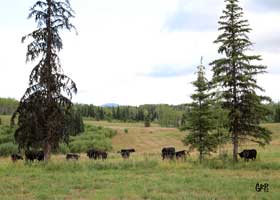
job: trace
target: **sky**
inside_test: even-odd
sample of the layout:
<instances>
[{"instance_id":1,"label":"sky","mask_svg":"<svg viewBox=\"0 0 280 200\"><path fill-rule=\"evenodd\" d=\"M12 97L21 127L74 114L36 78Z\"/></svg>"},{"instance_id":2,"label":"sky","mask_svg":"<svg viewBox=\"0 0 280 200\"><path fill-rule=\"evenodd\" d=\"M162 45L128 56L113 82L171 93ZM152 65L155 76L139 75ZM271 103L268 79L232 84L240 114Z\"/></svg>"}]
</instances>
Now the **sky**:
<instances>
[{"instance_id":1,"label":"sky","mask_svg":"<svg viewBox=\"0 0 280 200\"><path fill-rule=\"evenodd\" d=\"M209 63L222 56L217 53L218 46L212 42L219 36L218 21L226 4L221 0L86 0L70 0L71 4L76 13L72 23L76 26L78 34L74 32L61 31L64 46L59 55L64 73L69 76L77 83L78 93L72 97L73 102L101 105L107 103L117 103L121 105L133 105L165 103L170 104L178 104L190 102L190 95L195 91L191 83L196 79L195 72L202 56L206 71L207 78L211 79L212 73ZM8 97L20 99L28 86L29 75L36 62L26 63L25 58L27 43L21 43L21 37L36 29L37 25L33 19L27 19L29 8L34 4L35 0L16 0L12 1L0 0L0 97ZM240 4L244 10L244 19L248 19L252 30L249 36L254 44L250 53L261 55L263 59L259 64L267 65L267 73L257 77L258 84L265 89L264 95L270 96L274 101L280 100L278 89L280 77L280 61L279 57L280 49L280 0L240 0Z\"/></svg>"}]
</instances>

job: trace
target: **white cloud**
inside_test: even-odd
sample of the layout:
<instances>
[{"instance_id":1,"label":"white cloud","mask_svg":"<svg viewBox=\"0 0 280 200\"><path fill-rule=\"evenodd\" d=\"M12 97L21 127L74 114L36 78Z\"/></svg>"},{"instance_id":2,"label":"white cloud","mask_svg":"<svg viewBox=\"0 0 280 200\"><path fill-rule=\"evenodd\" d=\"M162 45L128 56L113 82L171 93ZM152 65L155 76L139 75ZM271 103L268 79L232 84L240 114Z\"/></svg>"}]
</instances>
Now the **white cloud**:
<instances>
[{"instance_id":1,"label":"white cloud","mask_svg":"<svg viewBox=\"0 0 280 200\"><path fill-rule=\"evenodd\" d=\"M195 75L191 73L167 78L154 78L150 76L139 76L151 73L155 70L154 66L158 66L158 71L164 70L167 65L174 66L173 72L183 70L182 65L195 70L200 61L200 57L204 56L204 66L217 57L217 45L212 44L218 35L217 29L218 25L216 21L208 23L216 24L216 28L203 31L198 29L174 31L170 32L164 28L169 17L179 9L190 11L199 14L206 12L215 16L222 14L223 4L218 0L143 0L139 1L131 0L106 0L102 1L84 0L72 0L72 6L76 13L76 17L73 22L79 32L78 37L73 33L63 32L64 49L60 52L62 66L66 75L69 75L78 85L78 94L72 99L76 102L89 103L99 105L109 102L115 102L121 104L137 105L147 103L162 103L177 104L189 101L189 95L193 91L190 82L195 79ZM0 52L1 57L0 66L1 77L0 82L0 97L15 97L19 99L23 94L28 83L28 76L34 64L25 65L26 44L20 44L20 37L37 27L32 20L26 21L27 11L15 16L12 24L6 23L0 25L1 36L0 41L1 45ZM272 23L267 23L267 20L273 21L279 21L279 14L271 13L266 16L251 11L246 14L253 29L251 36L256 45L256 52L264 56L262 64L268 64L270 74L264 75L259 79L259 84L267 90L267 94L271 94L270 76L277 80L276 70L279 63L276 53L268 50L269 40L266 36L280 30ZM189 20L195 24L200 22L194 18ZM35 0L30 0L29 8ZM273 98L279 98L275 92ZM277 44L270 41L272 45Z\"/></svg>"}]
</instances>

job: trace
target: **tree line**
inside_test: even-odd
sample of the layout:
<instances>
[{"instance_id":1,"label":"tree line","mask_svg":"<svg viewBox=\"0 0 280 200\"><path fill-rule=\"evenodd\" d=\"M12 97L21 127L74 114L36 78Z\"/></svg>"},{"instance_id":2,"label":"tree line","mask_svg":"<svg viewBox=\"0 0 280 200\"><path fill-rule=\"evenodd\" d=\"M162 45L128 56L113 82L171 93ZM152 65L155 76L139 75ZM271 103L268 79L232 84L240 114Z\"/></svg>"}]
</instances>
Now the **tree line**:
<instances>
[{"instance_id":1,"label":"tree line","mask_svg":"<svg viewBox=\"0 0 280 200\"><path fill-rule=\"evenodd\" d=\"M83 104L77 103L73 105L73 109L77 115L84 117L89 117L95 120L104 120L108 121L117 120L124 122L144 122L146 118L151 122L159 123L162 127L177 127L182 125L186 122L188 114L190 110L190 104L171 105L165 104L148 104L137 106L124 106L106 107L98 106L91 104ZM270 111L265 115L265 119L261 122L265 122L272 123L274 122L279 123L280 121L280 102L272 102L262 105ZM9 115L13 114L19 104L18 100L11 98L0 98L0 115Z\"/></svg>"},{"instance_id":2,"label":"tree line","mask_svg":"<svg viewBox=\"0 0 280 200\"><path fill-rule=\"evenodd\" d=\"M90 117L96 120L106 120L108 121L117 120L125 122L141 122L148 121L158 123L163 126L168 127L178 127L181 123L182 117L186 110L188 106L183 104L178 106L174 105L160 104L148 104L137 106L125 106L107 107L95 106L91 104L90 105L86 104L75 104L74 106L77 111L84 117Z\"/></svg>"}]
</instances>

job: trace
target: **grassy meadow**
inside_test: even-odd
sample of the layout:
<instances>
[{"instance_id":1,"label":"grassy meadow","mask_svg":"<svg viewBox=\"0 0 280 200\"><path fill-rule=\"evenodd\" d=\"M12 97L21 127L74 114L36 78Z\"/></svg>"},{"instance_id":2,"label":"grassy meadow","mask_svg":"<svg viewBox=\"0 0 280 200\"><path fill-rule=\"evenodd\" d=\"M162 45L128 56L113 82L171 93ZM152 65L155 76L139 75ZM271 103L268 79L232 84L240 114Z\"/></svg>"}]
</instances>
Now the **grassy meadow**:
<instances>
[{"instance_id":1,"label":"grassy meadow","mask_svg":"<svg viewBox=\"0 0 280 200\"><path fill-rule=\"evenodd\" d=\"M183 133L174 128L162 128L155 124L145 129L142 123L112 123L101 121L97 122L86 118L85 123L114 129L118 134L112 138L112 148L106 161L97 161L89 160L85 154L81 154L81 159L77 161L66 161L64 155L53 155L50 163L26 163L22 161L13 164L9 158L0 157L0 200L35 200L39 199L68 200L113 200L164 199L168 200L193 199L268 199L280 200L280 124L263 124L274 132L272 143L264 148L250 143L244 143L240 148L256 148L258 152L257 161L246 163L242 161L234 165L231 162L231 145L226 145L225 150L230 155L220 158L215 154L211 155L204 163L198 164L195 151L186 161L162 161L160 155L161 147L166 146L175 146L178 150L187 148L179 141L184 137ZM136 153L132 154L129 160L124 160L116 152L121 148L131 148L136 148ZM256 183L269 183L269 192L255 192Z\"/></svg>"}]
</instances>

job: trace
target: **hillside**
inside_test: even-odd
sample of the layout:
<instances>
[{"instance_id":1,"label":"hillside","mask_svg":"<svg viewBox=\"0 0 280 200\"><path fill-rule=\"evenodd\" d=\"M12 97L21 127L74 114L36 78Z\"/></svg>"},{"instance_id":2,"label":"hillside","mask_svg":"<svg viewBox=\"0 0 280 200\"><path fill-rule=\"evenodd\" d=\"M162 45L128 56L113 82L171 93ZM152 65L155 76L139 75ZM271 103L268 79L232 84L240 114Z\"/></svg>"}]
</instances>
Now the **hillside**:
<instances>
[{"instance_id":1,"label":"hillside","mask_svg":"<svg viewBox=\"0 0 280 200\"><path fill-rule=\"evenodd\" d=\"M112 138L112 142L113 148L111 152L116 152L122 148L135 148L138 153L160 153L162 147L167 146L174 146L177 150L183 149L187 149L181 141L184 137L185 133L180 131L175 128L165 128L161 127L157 124L152 123L151 127L147 128L144 127L143 123L115 123L103 121L95 121L88 119L84 120L85 124L89 124L111 128L117 131L117 135ZM240 151L247 148L256 148L261 159L266 162L275 161L280 161L280 123L267 123L262 125L266 127L273 132L271 144L264 147L264 148L252 143L245 142L240 145ZM9 125L10 116L1 115L2 123ZM232 144L227 144L225 150L231 155L232 148ZM197 154L194 151L192 154L193 155ZM127 129L127 133L125 133L125 129Z\"/></svg>"},{"instance_id":2,"label":"hillside","mask_svg":"<svg viewBox=\"0 0 280 200\"><path fill-rule=\"evenodd\" d=\"M92 124L100 126L108 127L117 130L117 135L113 137L112 141L113 147L114 152L122 148L135 148L137 152L142 153L160 153L162 147L167 146L174 146L177 150L183 149L187 149L181 141L186 133L182 132L175 128L164 128L160 127L156 124L152 124L152 126L148 128L145 128L142 123L112 123L101 121L96 121L86 120L85 123ZM258 156L261 160L265 162L269 162L280 161L280 123L269 123L262 125L268 128L273 132L271 144L264 147L261 147L256 144L249 142L243 142L240 146L240 151L243 149L255 148L258 152ZM232 144L228 144L224 147L224 151L231 155L232 152ZM128 133L125 133L124 129L128 129ZM193 152L191 154L195 156L196 152Z\"/></svg>"},{"instance_id":3,"label":"hillside","mask_svg":"<svg viewBox=\"0 0 280 200\"><path fill-rule=\"evenodd\" d=\"M148 128L144 127L143 123L110 123L102 121L100 122L88 120L84 123L93 124L97 126L102 126L110 128L117 130L118 134L114 137L112 141L113 146L113 150L116 151L122 148L135 148L137 152L144 153L159 153L164 146L173 146L177 149L186 149L181 141L184 137L184 133L180 132L177 128L163 128L156 124L152 124L152 126ZM129 130L125 133L125 129Z\"/></svg>"}]
</instances>

